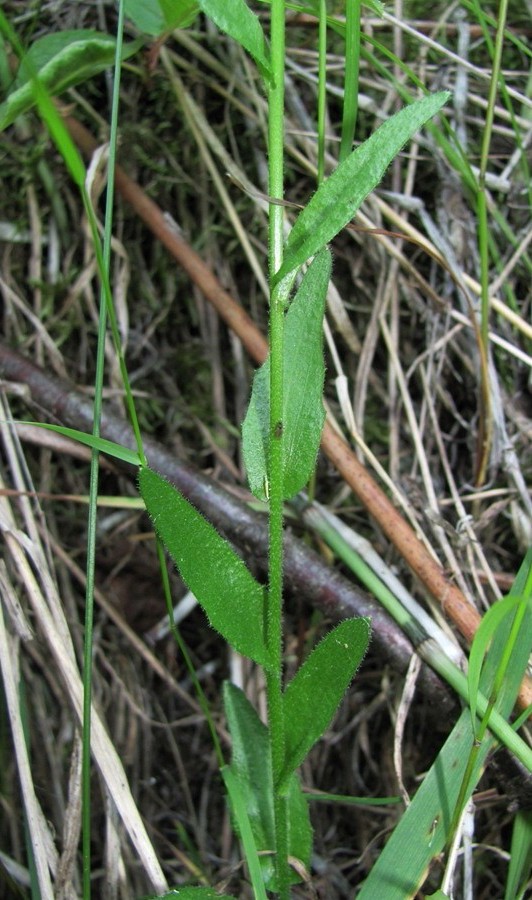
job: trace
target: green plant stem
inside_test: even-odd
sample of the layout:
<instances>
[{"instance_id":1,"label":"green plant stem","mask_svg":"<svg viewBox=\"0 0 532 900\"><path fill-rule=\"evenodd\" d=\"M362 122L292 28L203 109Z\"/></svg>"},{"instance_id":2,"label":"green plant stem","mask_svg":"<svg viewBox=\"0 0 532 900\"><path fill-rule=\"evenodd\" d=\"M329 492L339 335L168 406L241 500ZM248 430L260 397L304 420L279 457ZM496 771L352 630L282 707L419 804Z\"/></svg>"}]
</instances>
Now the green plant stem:
<instances>
[{"instance_id":1,"label":"green plant stem","mask_svg":"<svg viewBox=\"0 0 532 900\"><path fill-rule=\"evenodd\" d=\"M327 17L326 0L320 0L319 7L319 62L318 85L318 139L317 176L318 185L322 182L324 175L325 147L325 124L326 102L327 26Z\"/></svg>"},{"instance_id":2,"label":"green plant stem","mask_svg":"<svg viewBox=\"0 0 532 900\"><path fill-rule=\"evenodd\" d=\"M93 631L98 488L99 484L99 452L93 449L91 456L88 520L86 579L84 630L82 756L82 875L84 900L91 897L91 720ZM120 1L117 31L109 154L109 164L106 202L103 252L100 247L97 230L94 236L95 223L91 223L95 245L101 253L101 273L107 273L101 290L98 331L92 433L95 438L100 436L105 361L106 311L108 304L106 292L103 286L105 280L109 286L108 272L110 268L114 190L114 178L116 153L124 12ZM88 193L83 185L83 199L85 208L93 212Z\"/></svg>"},{"instance_id":3,"label":"green plant stem","mask_svg":"<svg viewBox=\"0 0 532 900\"><path fill-rule=\"evenodd\" d=\"M360 49L360 30L361 0L346 0L346 30L345 35L346 39L345 62L344 91L344 98L342 120L342 128L339 161L341 162L348 156L352 149L357 120L358 108L359 71Z\"/></svg>"},{"instance_id":4,"label":"green plant stem","mask_svg":"<svg viewBox=\"0 0 532 900\"><path fill-rule=\"evenodd\" d=\"M266 679L274 790L274 804L278 892L282 900L289 899L288 836L286 799L279 794L279 783L284 766L285 744L282 679L283 495L283 437L282 433L283 387L284 302L282 291L278 285L271 293L270 303L270 453L268 474L270 495L269 520L269 586L266 616L266 640L273 661L271 670L266 673ZM269 195L276 199L283 199L284 128L285 0L273 0L271 11L271 45L273 84L269 91ZM271 284L282 263L283 245L283 208L276 204L269 204L269 271Z\"/></svg>"}]
</instances>

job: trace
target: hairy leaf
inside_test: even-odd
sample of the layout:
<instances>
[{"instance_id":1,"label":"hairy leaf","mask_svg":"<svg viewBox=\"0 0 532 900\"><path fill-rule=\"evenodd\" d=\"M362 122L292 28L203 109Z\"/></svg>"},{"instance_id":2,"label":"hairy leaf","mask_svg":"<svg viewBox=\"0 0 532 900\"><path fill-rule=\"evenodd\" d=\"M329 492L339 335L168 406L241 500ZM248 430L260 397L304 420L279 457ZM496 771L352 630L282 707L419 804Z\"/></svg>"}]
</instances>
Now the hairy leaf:
<instances>
[{"instance_id":1,"label":"hairy leaf","mask_svg":"<svg viewBox=\"0 0 532 900\"><path fill-rule=\"evenodd\" d=\"M218 0L198 0L201 9L217 26L220 30L227 34L243 47L254 59L265 81L269 82L271 78L271 68L268 49L260 21L244 0L226 0L222 3Z\"/></svg>"},{"instance_id":2,"label":"hairy leaf","mask_svg":"<svg viewBox=\"0 0 532 900\"><path fill-rule=\"evenodd\" d=\"M232 741L232 759L230 768L239 784L257 850L265 852L260 858L265 886L269 890L275 890L276 875L274 857L270 855L275 846L273 799L274 794L269 737L268 731L241 690L227 681L224 685L224 705ZM289 854L308 868L310 863L312 836L307 803L296 777L293 773L288 782L288 808ZM301 879L294 874L292 879L295 884Z\"/></svg>"},{"instance_id":3,"label":"hairy leaf","mask_svg":"<svg viewBox=\"0 0 532 900\"><path fill-rule=\"evenodd\" d=\"M286 499L291 498L305 486L312 474L315 464L325 417L322 397L325 369L323 355L322 325L328 284L331 270L331 254L325 248L312 262L286 315L284 343L284 389L283 418L279 426L283 442L283 494ZM270 363L268 359L255 374L250 404L242 427L243 451L250 487L254 495L260 499L266 499L270 440L278 439L279 435L270 436L269 404L270 388Z\"/></svg>"},{"instance_id":4,"label":"hairy leaf","mask_svg":"<svg viewBox=\"0 0 532 900\"><path fill-rule=\"evenodd\" d=\"M444 91L427 96L407 106L386 121L362 145L352 152L320 186L305 208L300 213L286 242L283 264L274 279L278 282L295 270L336 236L354 216L363 201L381 180L388 166L408 140L432 117L436 114L449 98L449 92Z\"/></svg>"},{"instance_id":5,"label":"hairy leaf","mask_svg":"<svg viewBox=\"0 0 532 900\"><path fill-rule=\"evenodd\" d=\"M177 566L183 579L205 611L211 625L239 652L265 667L269 666L271 660L264 641L264 590L253 577L241 559L210 523L164 478L147 467L140 468L138 480L140 492L157 532Z\"/></svg>"},{"instance_id":6,"label":"hairy leaf","mask_svg":"<svg viewBox=\"0 0 532 900\"><path fill-rule=\"evenodd\" d=\"M345 620L328 633L309 655L285 690L284 703L286 754L284 773L285 777L302 763L311 748L329 726L345 692L363 658L369 642L370 630L368 619L359 618Z\"/></svg>"}]
</instances>

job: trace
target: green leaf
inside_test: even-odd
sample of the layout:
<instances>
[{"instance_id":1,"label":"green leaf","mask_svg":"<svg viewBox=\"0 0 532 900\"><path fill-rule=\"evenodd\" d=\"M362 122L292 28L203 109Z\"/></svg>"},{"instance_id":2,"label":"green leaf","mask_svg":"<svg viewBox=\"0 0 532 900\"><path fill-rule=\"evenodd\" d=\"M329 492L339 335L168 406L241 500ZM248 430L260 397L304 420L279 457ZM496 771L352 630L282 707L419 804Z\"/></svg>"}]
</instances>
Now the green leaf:
<instances>
[{"instance_id":1,"label":"green leaf","mask_svg":"<svg viewBox=\"0 0 532 900\"><path fill-rule=\"evenodd\" d=\"M93 30L77 30L49 34L39 39L30 47L21 63L11 91L7 98L0 106L0 129L4 129L15 121L18 116L30 110L36 104L35 89L32 79L37 74L41 84L51 95L57 95L97 74L114 64L116 40L113 36L99 33ZM141 44L138 40L124 46L122 58L127 58L136 52Z\"/></svg>"},{"instance_id":2,"label":"green leaf","mask_svg":"<svg viewBox=\"0 0 532 900\"><path fill-rule=\"evenodd\" d=\"M133 22L137 29L143 33L156 37L175 28L184 28L191 24L199 13L199 7L195 0L152 0L148 3L144 0L124 0L124 12L126 17Z\"/></svg>"},{"instance_id":3,"label":"green leaf","mask_svg":"<svg viewBox=\"0 0 532 900\"><path fill-rule=\"evenodd\" d=\"M445 91L429 95L405 107L381 125L374 134L348 156L320 186L307 205L299 215L286 242L283 264L275 277L276 284L296 269L332 239L354 216L363 201L381 180L388 166L408 140L432 117L437 113L449 98L450 93Z\"/></svg>"},{"instance_id":4,"label":"green leaf","mask_svg":"<svg viewBox=\"0 0 532 900\"><path fill-rule=\"evenodd\" d=\"M210 523L164 478L147 467L142 467L138 476L139 489L155 528L176 564L183 579L205 611L211 625L239 652L265 667L269 667L271 660L264 639L264 590L252 576L241 559Z\"/></svg>"},{"instance_id":5,"label":"green leaf","mask_svg":"<svg viewBox=\"0 0 532 900\"><path fill-rule=\"evenodd\" d=\"M284 395L282 428L283 442L283 494L286 500L292 497L306 485L314 469L325 416L322 397L325 369L323 355L322 325L328 284L331 270L331 255L327 248L314 258L286 315L284 345ZM266 499L265 486L268 476L270 431L269 412L270 378L270 363L268 359L255 374L250 404L242 428L244 458L251 490L258 499Z\"/></svg>"},{"instance_id":6,"label":"green leaf","mask_svg":"<svg viewBox=\"0 0 532 900\"><path fill-rule=\"evenodd\" d=\"M284 696L285 740L286 739L284 777L300 765L314 744L323 734L330 723L366 651L370 635L370 627L367 619L346 619L325 636L313 650L287 687Z\"/></svg>"},{"instance_id":7,"label":"green leaf","mask_svg":"<svg viewBox=\"0 0 532 900\"><path fill-rule=\"evenodd\" d=\"M230 36L250 54L257 64L262 76L268 84L271 80L271 65L265 38L259 19L252 11L244 0L198 0L200 6L205 15L213 21L219 29Z\"/></svg>"},{"instance_id":8,"label":"green leaf","mask_svg":"<svg viewBox=\"0 0 532 900\"><path fill-rule=\"evenodd\" d=\"M523 897L532 872L532 810L524 810L517 812L513 825L509 866L504 900L519 900Z\"/></svg>"},{"instance_id":9,"label":"green leaf","mask_svg":"<svg viewBox=\"0 0 532 900\"><path fill-rule=\"evenodd\" d=\"M520 596L508 595L495 603L484 615L477 630L470 650L468 666L468 682L469 702L473 726L474 730L476 727L477 703L477 695L479 687L481 671L484 659L489 646L501 623L519 604L521 600Z\"/></svg>"},{"instance_id":10,"label":"green leaf","mask_svg":"<svg viewBox=\"0 0 532 900\"><path fill-rule=\"evenodd\" d=\"M232 812L236 822L238 832L240 836L253 888L255 900L267 900L264 885L263 873L248 812L249 805L246 801L250 794L240 782L240 778L236 776L236 771L230 766L224 766L221 771L229 798Z\"/></svg>"},{"instance_id":11,"label":"green leaf","mask_svg":"<svg viewBox=\"0 0 532 900\"><path fill-rule=\"evenodd\" d=\"M241 690L227 681L224 685L224 705L232 741L232 759L230 768L239 784L257 850L264 853L260 858L264 883L267 890L275 890L276 875L274 858L271 854L275 845L273 799L274 793L269 736L267 728L260 720L256 712ZM301 861L307 869L310 864L312 834L307 803L296 777L293 773L288 783L288 808L289 852L290 856ZM294 873L292 879L295 884L301 879Z\"/></svg>"},{"instance_id":12,"label":"green leaf","mask_svg":"<svg viewBox=\"0 0 532 900\"><path fill-rule=\"evenodd\" d=\"M25 421L15 423L21 425L30 425L52 431L106 454L110 456L135 466L140 466L140 458L138 452L125 447L103 438L98 437L68 427L45 423Z\"/></svg>"}]
</instances>

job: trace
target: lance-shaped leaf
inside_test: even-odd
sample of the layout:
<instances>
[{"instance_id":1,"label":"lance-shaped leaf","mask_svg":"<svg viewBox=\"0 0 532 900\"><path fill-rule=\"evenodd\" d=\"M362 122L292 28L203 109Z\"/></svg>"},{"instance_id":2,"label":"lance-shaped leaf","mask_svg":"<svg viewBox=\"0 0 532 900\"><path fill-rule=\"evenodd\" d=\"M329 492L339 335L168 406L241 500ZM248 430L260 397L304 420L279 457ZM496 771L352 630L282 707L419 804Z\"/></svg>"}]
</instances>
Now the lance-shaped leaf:
<instances>
[{"instance_id":1,"label":"lance-shaped leaf","mask_svg":"<svg viewBox=\"0 0 532 900\"><path fill-rule=\"evenodd\" d=\"M241 559L210 523L164 478L146 466L139 471L139 490L157 532L177 566L183 579L203 608L211 625L239 652L265 667L270 665L270 657L264 639L264 589L253 577Z\"/></svg>"},{"instance_id":2,"label":"lance-shaped leaf","mask_svg":"<svg viewBox=\"0 0 532 900\"><path fill-rule=\"evenodd\" d=\"M57 95L97 74L114 64L116 40L113 36L99 33L93 30L76 30L50 34L38 39L29 49L21 64L11 91L7 98L0 106L0 129L4 129L15 121L18 116L32 108L36 104L35 91L32 79L37 74L41 84L51 95ZM139 40L124 46L122 59L126 59L138 50L141 45Z\"/></svg>"},{"instance_id":3,"label":"lance-shaped leaf","mask_svg":"<svg viewBox=\"0 0 532 900\"><path fill-rule=\"evenodd\" d=\"M271 852L275 846L273 799L274 793L269 734L267 729L241 690L227 681L224 685L224 706L232 741L232 759L230 767L240 787L246 810L246 817L251 827L257 851L261 853L260 860L266 889L275 891L276 883L275 862ZM312 840L312 835L307 802L301 790L298 779L293 772L287 783L289 847L289 855L302 862L305 868L309 868ZM237 810L232 810L238 827ZM294 873L294 884L300 880Z\"/></svg>"},{"instance_id":4,"label":"lance-shaped leaf","mask_svg":"<svg viewBox=\"0 0 532 900\"><path fill-rule=\"evenodd\" d=\"M287 240L282 266L275 276L276 283L295 270L336 236L354 216L363 201L381 180L388 166L408 140L445 104L450 94L444 91L430 95L405 107L381 125L374 134L348 156L320 186L307 205L299 215Z\"/></svg>"},{"instance_id":5,"label":"lance-shaped leaf","mask_svg":"<svg viewBox=\"0 0 532 900\"><path fill-rule=\"evenodd\" d=\"M345 620L328 633L314 649L286 688L284 696L284 706L286 753L284 778L302 763L312 746L323 734L330 723L367 649L371 629L367 619L358 618Z\"/></svg>"},{"instance_id":6,"label":"lance-shaped leaf","mask_svg":"<svg viewBox=\"0 0 532 900\"><path fill-rule=\"evenodd\" d=\"M243 47L253 58L257 64L262 76L267 83L271 80L271 66L265 38L259 19L244 0L198 0L201 9L217 26L220 30L227 34Z\"/></svg>"},{"instance_id":7,"label":"lance-shaped leaf","mask_svg":"<svg viewBox=\"0 0 532 900\"><path fill-rule=\"evenodd\" d=\"M314 469L325 416L322 397L325 370L323 354L322 326L327 290L331 269L331 255L326 247L312 262L286 315L284 343L284 364L283 419L279 426L283 441L283 492L285 499L291 498L306 485ZM260 499L266 499L270 436L269 406L270 386L270 363L268 359L255 374L250 404L242 427L243 451L250 487L254 495Z\"/></svg>"}]
</instances>

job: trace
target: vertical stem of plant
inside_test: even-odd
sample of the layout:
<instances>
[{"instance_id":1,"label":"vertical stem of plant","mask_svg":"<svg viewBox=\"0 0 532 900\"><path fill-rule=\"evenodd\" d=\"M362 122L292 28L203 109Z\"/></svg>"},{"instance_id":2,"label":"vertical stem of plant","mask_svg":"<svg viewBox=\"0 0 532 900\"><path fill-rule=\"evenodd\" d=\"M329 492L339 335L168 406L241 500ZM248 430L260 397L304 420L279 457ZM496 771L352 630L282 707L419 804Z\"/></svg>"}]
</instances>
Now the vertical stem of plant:
<instances>
[{"instance_id":1,"label":"vertical stem of plant","mask_svg":"<svg viewBox=\"0 0 532 900\"><path fill-rule=\"evenodd\" d=\"M344 94L341 141L339 157L341 163L351 152L355 133L358 107L359 62L360 56L360 32L361 0L346 0L346 40L345 63Z\"/></svg>"},{"instance_id":2,"label":"vertical stem of plant","mask_svg":"<svg viewBox=\"0 0 532 900\"><path fill-rule=\"evenodd\" d=\"M268 606L266 614L266 639L274 663L266 676L274 790L274 803L278 891L282 900L288 900L289 890L287 807L286 798L280 795L279 783L284 763L285 742L282 685L282 665L283 509L283 355L284 333L284 293L279 285L270 292L270 433L269 482L270 501L269 516L269 579ZM273 0L271 8L271 45L273 80L269 93L269 194L276 199L283 199L285 22L285 0ZM283 208L276 204L269 204L269 265L270 283L281 265L283 250Z\"/></svg>"},{"instance_id":3,"label":"vertical stem of plant","mask_svg":"<svg viewBox=\"0 0 532 900\"><path fill-rule=\"evenodd\" d=\"M487 362L489 355L488 337L489 327L489 264L487 203L485 181L487 169L494 117L494 113L501 68L501 64L508 0L501 0L498 21L491 78L486 116L486 122L483 134L478 182L477 206L479 255L480 259L481 312L480 330L482 346L481 351L483 359ZM482 445L479 449L479 462L477 468L476 481L479 486L484 482L490 453L492 430L492 416L490 398L486 396L483 413L484 417ZM484 394L489 395L489 385L485 384Z\"/></svg>"},{"instance_id":4,"label":"vertical stem of plant","mask_svg":"<svg viewBox=\"0 0 532 900\"><path fill-rule=\"evenodd\" d=\"M326 0L320 0L319 7L319 66L318 89L318 172L317 177L318 185L322 182L324 175L325 135L326 86L326 64L327 42L327 13Z\"/></svg>"},{"instance_id":5,"label":"vertical stem of plant","mask_svg":"<svg viewBox=\"0 0 532 900\"><path fill-rule=\"evenodd\" d=\"M91 716L94 595L98 487L99 475L99 452L93 449L91 456L87 548L83 677L82 774L82 875L84 900L91 897ZM109 273L112 230L115 164L123 31L123 2L119 2L119 12L115 61L106 210L103 255L103 271ZM106 291L102 285L100 304L95 382L94 389L93 436L98 437L100 433L105 359L105 340L107 320L106 312L107 304ZM91 209L88 195L85 200L86 207Z\"/></svg>"}]
</instances>

